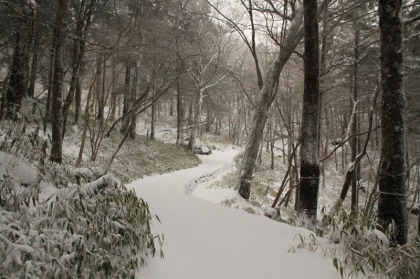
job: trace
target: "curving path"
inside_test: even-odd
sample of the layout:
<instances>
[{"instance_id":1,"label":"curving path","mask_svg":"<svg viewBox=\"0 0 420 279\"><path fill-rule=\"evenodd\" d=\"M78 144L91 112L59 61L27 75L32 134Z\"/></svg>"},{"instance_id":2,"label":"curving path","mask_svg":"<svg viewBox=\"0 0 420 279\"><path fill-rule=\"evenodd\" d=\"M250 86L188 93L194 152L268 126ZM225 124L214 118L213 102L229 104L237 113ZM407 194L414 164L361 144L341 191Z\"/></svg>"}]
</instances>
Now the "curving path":
<instances>
[{"instance_id":1,"label":"curving path","mask_svg":"<svg viewBox=\"0 0 420 279\"><path fill-rule=\"evenodd\" d=\"M136 277L147 279L197 279L214 278L218 279L289 278L305 278L318 279L341 278L333 266L331 258L325 258L319 253L310 252L303 249L293 253L288 253L289 249L298 243L293 240L298 232L306 236L309 231L273 221L265 217L249 214L243 211L224 207L197 198L186 193L185 188L190 182L204 175L228 166L236 154L238 150L216 151L211 156L201 156L202 164L198 167L167 174L148 177L131 183L126 187L135 189L137 194L148 202L151 212L158 215L163 224L154 224L153 233L163 233L165 238L163 249L165 256L164 260L158 257L148 259L146 267L140 270Z\"/></svg>"}]
</instances>

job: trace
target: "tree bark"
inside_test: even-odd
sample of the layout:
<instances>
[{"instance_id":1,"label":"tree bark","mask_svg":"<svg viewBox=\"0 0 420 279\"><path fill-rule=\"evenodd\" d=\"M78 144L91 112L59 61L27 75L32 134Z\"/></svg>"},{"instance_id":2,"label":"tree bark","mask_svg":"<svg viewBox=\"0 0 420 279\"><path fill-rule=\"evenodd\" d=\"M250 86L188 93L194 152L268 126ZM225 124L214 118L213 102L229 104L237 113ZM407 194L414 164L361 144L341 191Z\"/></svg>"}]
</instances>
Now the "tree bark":
<instances>
[{"instance_id":1,"label":"tree bark","mask_svg":"<svg viewBox=\"0 0 420 279\"><path fill-rule=\"evenodd\" d=\"M123 116L124 114L125 116L129 109L130 97L130 92L131 66L130 64L127 64L126 68L124 90L123 112ZM120 131L121 133L125 133L125 132L128 128L130 118L129 117L125 117L122 123L122 125Z\"/></svg>"},{"instance_id":2,"label":"tree bark","mask_svg":"<svg viewBox=\"0 0 420 279\"><path fill-rule=\"evenodd\" d=\"M81 93L77 92L79 84L78 83L80 79L81 65L85 52L85 43L86 33L91 21L94 5L95 7L95 1L91 1L90 5L86 7L86 1L81 1L79 5L78 5L75 34L75 38L73 40L73 55L72 59L73 63L72 68L72 73L69 90L66 97L63 107L63 137L64 137L66 130L68 112L75 97L75 93ZM78 107L77 99L81 96L76 96L76 108ZM78 116L76 113L76 119Z\"/></svg>"},{"instance_id":3,"label":"tree bark","mask_svg":"<svg viewBox=\"0 0 420 279\"><path fill-rule=\"evenodd\" d=\"M407 242L408 221L406 189L406 99L404 94L403 81L403 71L402 67L403 59L403 36L402 32L403 26L401 15L401 11L398 11L399 0L379 0L379 16L380 36L381 42L380 49L381 71L381 83L383 91L381 110L381 125L382 141L381 154L383 162L380 170L379 187L380 192L378 206L378 215L383 228L386 229L388 225L394 222L396 230L392 240L401 245Z\"/></svg>"},{"instance_id":4,"label":"tree bark","mask_svg":"<svg viewBox=\"0 0 420 279\"><path fill-rule=\"evenodd\" d=\"M195 100L194 111L192 127L190 133L190 135L188 147L190 150L194 150L196 140L196 136L199 126L201 112L202 108L203 96L204 90L200 88Z\"/></svg>"},{"instance_id":5,"label":"tree bark","mask_svg":"<svg viewBox=\"0 0 420 279\"><path fill-rule=\"evenodd\" d=\"M268 116L267 114L276 95L275 87L278 82L280 73L296 47L303 37L303 31L301 27L302 23L303 8L301 6L297 12L291 25L283 47L281 49L277 57L269 69L266 79L262 88L260 91L261 98L255 115L253 119L250 135L247 144L241 164L240 176L238 184L236 188L241 196L245 199L249 199L251 185L260 143L262 139L264 129Z\"/></svg>"},{"instance_id":6,"label":"tree bark","mask_svg":"<svg viewBox=\"0 0 420 279\"><path fill-rule=\"evenodd\" d=\"M76 125L79 121L81 105L82 95L82 88L81 81L80 77L78 77L76 82L75 97L75 117L74 122Z\"/></svg>"},{"instance_id":7,"label":"tree bark","mask_svg":"<svg viewBox=\"0 0 420 279\"><path fill-rule=\"evenodd\" d=\"M63 31L64 25L64 20L67 12L68 0L59 0L59 4L57 14L57 18L55 23L54 36L56 44L55 48L54 74L52 96L52 143L50 159L53 162L61 164L62 160L62 126L63 122L62 107L62 85L64 76L63 65L63 51L64 35Z\"/></svg>"},{"instance_id":8,"label":"tree bark","mask_svg":"<svg viewBox=\"0 0 420 279\"><path fill-rule=\"evenodd\" d=\"M357 25L355 27L354 50L353 78L353 96L354 102L358 102L358 83L359 53L358 48L359 50L359 31ZM357 135L359 128L359 115L357 112L354 117L355 117L354 121L352 125L352 133L351 131L352 137L350 142L351 150L351 161L354 162L358 153L360 152L359 143L359 139ZM352 212L356 211L358 207L358 182L360 174L359 171L360 169L358 167L354 170L356 174L352 176L352 180L351 187L352 185L351 208Z\"/></svg>"},{"instance_id":9,"label":"tree bark","mask_svg":"<svg viewBox=\"0 0 420 279\"><path fill-rule=\"evenodd\" d=\"M137 109L134 108L136 99L137 99L137 90L139 71L139 67L140 66L136 65L134 67L135 71L131 91L130 101L131 105L129 106L133 106L133 111L131 112L131 116L129 117L130 121L129 131L129 135L131 139L135 139L136 135L137 113Z\"/></svg>"},{"instance_id":10,"label":"tree bark","mask_svg":"<svg viewBox=\"0 0 420 279\"><path fill-rule=\"evenodd\" d=\"M183 122L184 116L182 102L182 95L179 82L177 82L177 97L176 101L177 109L177 145L182 145L184 144L183 131Z\"/></svg>"},{"instance_id":11,"label":"tree bark","mask_svg":"<svg viewBox=\"0 0 420 279\"><path fill-rule=\"evenodd\" d=\"M28 91L27 96L31 98L34 98L35 92L35 87L37 72L38 67L39 49L38 51L39 45L39 32L36 32L34 42L32 48L33 57L32 55L31 71L30 75Z\"/></svg>"},{"instance_id":12,"label":"tree bark","mask_svg":"<svg viewBox=\"0 0 420 279\"><path fill-rule=\"evenodd\" d=\"M26 1L23 8L16 40L15 48L13 54L8 87L6 95L7 113L8 117L12 118L15 113L20 111L22 100L22 98L26 95L28 87L28 78L30 53L32 42L36 6L35 2Z\"/></svg>"},{"instance_id":13,"label":"tree bark","mask_svg":"<svg viewBox=\"0 0 420 279\"><path fill-rule=\"evenodd\" d=\"M319 41L318 18L318 9L316 0L303 0L304 12L305 43L304 62L304 90L302 115L300 161L300 177L298 210L300 214L304 214L304 220L306 227L313 228L316 224L317 206L318 200L320 167L319 166L319 138L318 134L319 116L319 101L320 97L319 84L320 80Z\"/></svg>"}]
</instances>

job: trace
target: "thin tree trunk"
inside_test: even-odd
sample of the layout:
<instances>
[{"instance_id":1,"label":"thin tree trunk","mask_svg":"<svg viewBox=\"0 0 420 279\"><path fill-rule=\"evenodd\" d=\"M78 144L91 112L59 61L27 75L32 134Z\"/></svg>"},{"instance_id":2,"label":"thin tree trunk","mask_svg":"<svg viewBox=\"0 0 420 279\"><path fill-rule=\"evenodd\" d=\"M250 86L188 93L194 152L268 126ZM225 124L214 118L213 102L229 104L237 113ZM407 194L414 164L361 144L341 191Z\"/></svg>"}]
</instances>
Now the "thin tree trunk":
<instances>
[{"instance_id":1,"label":"thin tree trunk","mask_svg":"<svg viewBox=\"0 0 420 279\"><path fill-rule=\"evenodd\" d=\"M52 104L51 106L52 100L53 83L54 75L54 71L55 51L56 39L54 35L53 37L52 46L50 57L50 61L48 79L47 99L46 108L46 112L45 112L47 119L50 119L51 114L51 110Z\"/></svg>"},{"instance_id":2,"label":"thin tree trunk","mask_svg":"<svg viewBox=\"0 0 420 279\"><path fill-rule=\"evenodd\" d=\"M359 50L358 52L359 44L359 31L357 30L357 26L355 26L354 51L353 77L353 96L354 102L358 102L358 84ZM360 114L356 113L355 118L352 125L352 138L350 142L351 150L351 158L352 162L354 162L359 151L359 140L357 135L358 133L359 115ZM357 167L355 170L355 175L352 176L352 182L351 211L353 212L357 211L358 205L358 187L359 171L358 173L359 168Z\"/></svg>"},{"instance_id":3,"label":"thin tree trunk","mask_svg":"<svg viewBox=\"0 0 420 279\"><path fill-rule=\"evenodd\" d=\"M155 131L156 113L156 104L155 101L152 105L151 110L151 124L150 139L155 139ZM153 93L153 99L155 96L155 89L153 85L152 95Z\"/></svg>"},{"instance_id":4,"label":"thin tree trunk","mask_svg":"<svg viewBox=\"0 0 420 279\"><path fill-rule=\"evenodd\" d=\"M76 125L79 121L81 105L82 97L82 87L80 77L78 77L76 82L75 97L75 117L74 122Z\"/></svg>"},{"instance_id":5,"label":"thin tree trunk","mask_svg":"<svg viewBox=\"0 0 420 279\"><path fill-rule=\"evenodd\" d=\"M126 69L125 79L124 90L123 112L123 115L127 115L126 114L129 110L130 96L130 92L131 66L130 64L127 64ZM128 127L130 119L129 117L125 117L123 120L120 131L121 133L125 133L126 129L128 129Z\"/></svg>"},{"instance_id":6,"label":"thin tree trunk","mask_svg":"<svg viewBox=\"0 0 420 279\"><path fill-rule=\"evenodd\" d=\"M37 73L38 63L39 53L38 49L39 41L39 37L38 30L35 35L34 43L32 49L33 57L32 55L31 71L29 83L28 94L27 92L28 97L33 98L34 98L35 94L35 86Z\"/></svg>"},{"instance_id":7,"label":"thin tree trunk","mask_svg":"<svg viewBox=\"0 0 420 279\"><path fill-rule=\"evenodd\" d=\"M381 68L381 83L383 91L381 113L381 123L382 141L381 154L383 162L380 172L379 187L380 192L378 206L378 215L384 230L390 223L394 222L396 230L393 241L401 245L407 242L408 223L406 185L406 172L407 168L406 157L406 99L404 94L403 81L403 26L401 14L399 7L401 1L397 0L379 0L379 20L381 44L380 46Z\"/></svg>"},{"instance_id":8,"label":"thin tree trunk","mask_svg":"<svg viewBox=\"0 0 420 279\"><path fill-rule=\"evenodd\" d=\"M131 101L130 102L133 107L135 106L135 102L137 98L137 87L139 71L139 67L137 64L135 67L135 72L130 97ZM134 108L132 112L131 111L131 116L129 117L130 121L129 131L129 135L131 139L135 139L136 135L137 114L137 109Z\"/></svg>"},{"instance_id":9,"label":"thin tree trunk","mask_svg":"<svg viewBox=\"0 0 420 279\"><path fill-rule=\"evenodd\" d=\"M179 80L177 83L177 98L176 102L177 108L177 145L182 145L184 144L183 133L183 118L184 116L183 113L182 98Z\"/></svg>"}]
</instances>

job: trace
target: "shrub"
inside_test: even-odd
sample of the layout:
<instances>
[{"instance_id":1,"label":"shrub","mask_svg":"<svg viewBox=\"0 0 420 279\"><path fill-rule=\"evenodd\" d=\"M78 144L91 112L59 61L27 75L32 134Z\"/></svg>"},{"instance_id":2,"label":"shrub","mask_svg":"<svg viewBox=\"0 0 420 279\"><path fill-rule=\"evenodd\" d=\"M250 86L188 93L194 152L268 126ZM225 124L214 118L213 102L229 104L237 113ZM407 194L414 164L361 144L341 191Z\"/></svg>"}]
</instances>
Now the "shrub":
<instances>
[{"instance_id":1,"label":"shrub","mask_svg":"<svg viewBox=\"0 0 420 279\"><path fill-rule=\"evenodd\" d=\"M17 194L14 189L16 180L6 176L1 182L0 222L2 226L0 230L0 254L1 270L0 275L12 278L70 278L76 276L80 278L134 278L135 270L144 263L144 257L150 255L154 256L162 243L161 236L152 234L150 226L152 219L147 203L135 195L134 191L127 191L124 186L108 187L94 195L88 191L83 191L83 186L77 186L75 194L68 199L58 197L39 203L35 203L35 199L31 199L31 191L27 191ZM163 256L161 249L159 254Z\"/></svg>"}]
</instances>

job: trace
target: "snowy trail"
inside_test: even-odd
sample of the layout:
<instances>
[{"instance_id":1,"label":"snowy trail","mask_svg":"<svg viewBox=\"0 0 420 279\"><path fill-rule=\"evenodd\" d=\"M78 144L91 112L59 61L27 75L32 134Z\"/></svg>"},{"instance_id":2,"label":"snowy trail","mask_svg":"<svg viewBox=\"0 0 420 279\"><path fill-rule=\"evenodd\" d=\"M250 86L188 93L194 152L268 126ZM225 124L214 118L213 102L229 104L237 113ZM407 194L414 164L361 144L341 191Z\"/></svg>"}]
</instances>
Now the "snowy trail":
<instances>
[{"instance_id":1,"label":"snowy trail","mask_svg":"<svg viewBox=\"0 0 420 279\"><path fill-rule=\"evenodd\" d=\"M224 152L216 151L210 156L201 156L202 164L198 167L167 174L148 177L131 183L126 187L135 189L137 194L148 202L151 212L158 215L162 224L154 223L153 233L163 233L165 237L163 248L165 259L157 258L148 259L146 267L138 271L137 278L154 279L176 279L227 278L231 279L258 278L309 278L316 279L341 278L333 267L331 258L325 258L319 253L310 252L303 249L293 253L287 253L292 246L296 246L297 240L293 240L298 232L307 236L309 231L299 228L295 228L269 219L263 216L252 215L243 211L224 207L197 198L185 193L185 186L195 179L229 165L237 151L232 149Z\"/></svg>"}]
</instances>

